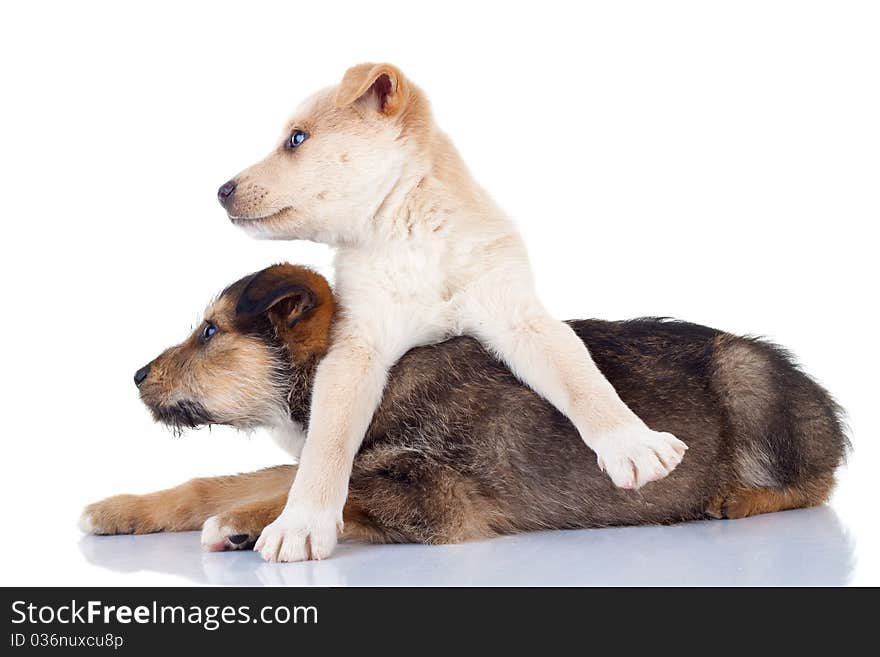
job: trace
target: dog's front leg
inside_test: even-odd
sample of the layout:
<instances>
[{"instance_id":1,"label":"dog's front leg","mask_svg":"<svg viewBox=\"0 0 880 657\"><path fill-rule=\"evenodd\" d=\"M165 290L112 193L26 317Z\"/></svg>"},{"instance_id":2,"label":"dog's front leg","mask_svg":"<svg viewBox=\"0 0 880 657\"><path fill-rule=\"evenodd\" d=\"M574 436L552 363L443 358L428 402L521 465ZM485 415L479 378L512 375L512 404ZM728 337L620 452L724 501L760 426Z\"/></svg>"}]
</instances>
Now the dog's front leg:
<instances>
[{"instance_id":1,"label":"dog's front leg","mask_svg":"<svg viewBox=\"0 0 880 657\"><path fill-rule=\"evenodd\" d=\"M585 345L568 325L550 316L535 297L528 282L516 285L504 280L489 280L481 287L476 286L465 314L467 328L504 361L518 378L544 397L571 420L588 446L595 451L599 465L619 488L636 488L666 476L679 464L687 448L685 444L669 433L653 431L629 409L595 364Z\"/></svg>"},{"instance_id":2,"label":"dog's front leg","mask_svg":"<svg viewBox=\"0 0 880 657\"><path fill-rule=\"evenodd\" d=\"M210 516L248 501L262 499L287 490L296 470L296 466L278 466L251 473L194 479L173 488L142 495L117 495L92 504L85 508L80 519L80 527L85 532L100 535L198 530Z\"/></svg>"},{"instance_id":3,"label":"dog's front leg","mask_svg":"<svg viewBox=\"0 0 880 657\"><path fill-rule=\"evenodd\" d=\"M331 554L343 525L343 512L353 460L381 398L391 360L366 341L354 335L340 332L329 352L318 366L314 383L309 430L297 473L286 505L278 518L264 529L255 547L267 561L295 561L326 558Z\"/></svg>"}]
</instances>

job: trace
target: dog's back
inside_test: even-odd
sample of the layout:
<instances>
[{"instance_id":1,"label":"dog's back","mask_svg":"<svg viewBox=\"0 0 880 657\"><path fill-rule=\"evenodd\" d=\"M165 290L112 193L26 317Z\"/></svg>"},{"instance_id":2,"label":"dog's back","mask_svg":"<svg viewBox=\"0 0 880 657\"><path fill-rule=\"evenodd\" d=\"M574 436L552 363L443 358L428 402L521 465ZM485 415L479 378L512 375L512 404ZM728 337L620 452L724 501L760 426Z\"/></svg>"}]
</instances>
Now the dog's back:
<instances>
[{"instance_id":1,"label":"dog's back","mask_svg":"<svg viewBox=\"0 0 880 657\"><path fill-rule=\"evenodd\" d=\"M618 489L605 477L568 420L515 378L474 340L464 337L411 351L393 368L383 401L354 466L349 500L395 541L448 542L524 530L671 522L713 516L741 517L757 513L820 504L828 498L847 447L838 407L824 390L798 368L788 354L774 345L683 322L644 319L624 322L578 321L571 324L622 398L652 429L675 433L691 447L681 465L672 474L635 492Z\"/></svg>"}]
</instances>

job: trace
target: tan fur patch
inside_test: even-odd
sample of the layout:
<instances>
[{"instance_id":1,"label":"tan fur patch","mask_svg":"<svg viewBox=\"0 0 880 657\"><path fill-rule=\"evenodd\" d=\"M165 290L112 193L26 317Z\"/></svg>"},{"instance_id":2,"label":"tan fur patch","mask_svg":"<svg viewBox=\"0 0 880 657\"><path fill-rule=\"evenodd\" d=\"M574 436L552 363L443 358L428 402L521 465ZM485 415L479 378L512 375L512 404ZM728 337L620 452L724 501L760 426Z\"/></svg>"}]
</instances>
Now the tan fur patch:
<instances>
[{"instance_id":1,"label":"tan fur patch","mask_svg":"<svg viewBox=\"0 0 880 657\"><path fill-rule=\"evenodd\" d=\"M176 487L144 495L118 495L90 505L84 510L96 534L140 534L164 531L184 531L199 530L207 518L228 509L239 507L247 501L267 497L280 491L285 495L295 472L294 466L280 466L246 474L194 479Z\"/></svg>"},{"instance_id":2,"label":"tan fur patch","mask_svg":"<svg viewBox=\"0 0 880 657\"><path fill-rule=\"evenodd\" d=\"M827 501L834 486L834 475L828 475L800 484L799 487L739 489L727 494L713 498L708 505L707 514L713 517L735 519L761 514L820 505Z\"/></svg>"},{"instance_id":3,"label":"tan fur patch","mask_svg":"<svg viewBox=\"0 0 880 657\"><path fill-rule=\"evenodd\" d=\"M733 336L721 335L716 339L717 373L721 380L738 382L736 390L724 395L726 404L735 411L740 422L748 425L748 428L754 430L759 428L764 419L762 411L768 398L772 398L772 383L767 377L768 368L767 357L761 351Z\"/></svg>"}]
</instances>

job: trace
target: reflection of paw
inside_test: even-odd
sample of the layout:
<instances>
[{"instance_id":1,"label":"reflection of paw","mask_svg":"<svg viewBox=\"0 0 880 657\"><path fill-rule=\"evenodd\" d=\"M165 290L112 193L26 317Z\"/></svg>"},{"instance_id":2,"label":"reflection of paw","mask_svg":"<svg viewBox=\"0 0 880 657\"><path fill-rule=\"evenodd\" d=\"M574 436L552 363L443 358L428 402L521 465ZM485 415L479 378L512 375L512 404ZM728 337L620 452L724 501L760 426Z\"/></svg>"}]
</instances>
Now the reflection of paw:
<instances>
[{"instance_id":1,"label":"reflection of paw","mask_svg":"<svg viewBox=\"0 0 880 657\"><path fill-rule=\"evenodd\" d=\"M669 474L681 461L687 448L685 444L670 433L654 431L642 425L614 432L602 437L597 443L596 451L600 468L606 472L616 486L627 489L636 489L650 482L661 479Z\"/></svg>"},{"instance_id":2,"label":"reflection of paw","mask_svg":"<svg viewBox=\"0 0 880 657\"><path fill-rule=\"evenodd\" d=\"M142 534L160 530L150 520L146 513L142 498L135 495L118 495L92 504L85 508L79 519L79 527L84 533L102 535L127 534Z\"/></svg>"},{"instance_id":3,"label":"reflection of paw","mask_svg":"<svg viewBox=\"0 0 880 657\"><path fill-rule=\"evenodd\" d=\"M255 571L258 582L263 586L308 587L340 587L349 585L345 570L341 569L337 559L326 559L328 560L304 562L295 567L289 567L284 564L261 562Z\"/></svg>"},{"instance_id":4,"label":"reflection of paw","mask_svg":"<svg viewBox=\"0 0 880 657\"><path fill-rule=\"evenodd\" d=\"M225 516L213 516L207 519L202 527L201 540L202 548L207 551L242 550L251 548L257 540L258 534L249 532L247 529L239 528L224 515Z\"/></svg>"},{"instance_id":5,"label":"reflection of paw","mask_svg":"<svg viewBox=\"0 0 880 657\"><path fill-rule=\"evenodd\" d=\"M342 528L341 514L332 509L315 511L295 506L284 510L278 518L264 529L257 542L254 549L260 552L264 559L271 562L278 561L288 562L323 559L329 557L335 547L338 533Z\"/></svg>"}]
</instances>

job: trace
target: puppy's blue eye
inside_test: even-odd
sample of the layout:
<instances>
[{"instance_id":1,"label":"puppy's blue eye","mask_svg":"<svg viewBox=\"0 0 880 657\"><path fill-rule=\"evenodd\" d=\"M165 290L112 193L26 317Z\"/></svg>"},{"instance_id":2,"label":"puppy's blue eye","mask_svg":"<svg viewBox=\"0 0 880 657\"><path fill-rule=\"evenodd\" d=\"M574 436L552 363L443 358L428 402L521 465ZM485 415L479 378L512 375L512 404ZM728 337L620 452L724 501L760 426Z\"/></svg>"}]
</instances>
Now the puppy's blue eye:
<instances>
[{"instance_id":1,"label":"puppy's blue eye","mask_svg":"<svg viewBox=\"0 0 880 657\"><path fill-rule=\"evenodd\" d=\"M294 149L300 145L308 138L308 134L306 132L299 130L295 130L291 135L288 140L286 145L288 149Z\"/></svg>"},{"instance_id":2,"label":"puppy's blue eye","mask_svg":"<svg viewBox=\"0 0 880 657\"><path fill-rule=\"evenodd\" d=\"M210 322L206 324L201 336L203 341L207 341L211 339L217 331L217 329L215 325Z\"/></svg>"}]
</instances>

